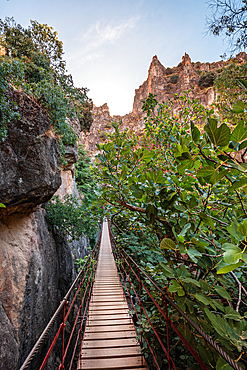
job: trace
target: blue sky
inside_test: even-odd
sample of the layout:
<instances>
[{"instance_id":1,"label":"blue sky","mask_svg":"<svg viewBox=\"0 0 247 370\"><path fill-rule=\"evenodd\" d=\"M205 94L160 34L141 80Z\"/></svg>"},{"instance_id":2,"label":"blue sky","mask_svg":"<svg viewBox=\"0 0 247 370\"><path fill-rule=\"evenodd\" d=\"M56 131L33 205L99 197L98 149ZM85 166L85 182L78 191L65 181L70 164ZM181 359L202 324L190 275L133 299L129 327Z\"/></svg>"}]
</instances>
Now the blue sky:
<instances>
[{"instance_id":1,"label":"blue sky","mask_svg":"<svg viewBox=\"0 0 247 370\"><path fill-rule=\"evenodd\" d=\"M58 31L59 37L63 42L68 71L72 74L76 86L82 86L90 89L89 95L97 106L108 103L111 114L122 114L129 113L132 109L135 90L146 80L149 66L153 56L157 55L163 65L171 67L178 64L186 51L193 61L210 62L219 60L226 48L221 39L205 34L205 21L207 6L206 1L202 0L63 0L0 0L0 18L3 19L7 16L13 16L22 26L27 27L30 19L47 24Z\"/></svg>"}]
</instances>

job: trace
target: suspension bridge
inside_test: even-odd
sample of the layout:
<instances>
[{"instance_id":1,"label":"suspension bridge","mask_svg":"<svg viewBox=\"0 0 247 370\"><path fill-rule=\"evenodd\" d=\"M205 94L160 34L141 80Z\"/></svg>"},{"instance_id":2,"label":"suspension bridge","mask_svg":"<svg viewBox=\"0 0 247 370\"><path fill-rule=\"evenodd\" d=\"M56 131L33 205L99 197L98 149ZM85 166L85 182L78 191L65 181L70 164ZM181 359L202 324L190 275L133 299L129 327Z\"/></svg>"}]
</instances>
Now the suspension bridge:
<instances>
[{"instance_id":1,"label":"suspension bridge","mask_svg":"<svg viewBox=\"0 0 247 370\"><path fill-rule=\"evenodd\" d=\"M127 302L118 273L114 258L112 252L107 222L103 222L103 226L101 243L96 274L92 292L92 297L90 302L86 325L77 369L135 369L148 369L144 358L141 352L141 348L136 339L137 335L133 322L129 314L129 310Z\"/></svg>"},{"instance_id":2,"label":"suspension bridge","mask_svg":"<svg viewBox=\"0 0 247 370\"><path fill-rule=\"evenodd\" d=\"M168 305L180 315L190 326L191 332L199 334L205 341L210 348L219 353L226 362L235 370L242 370L240 366L226 353L192 320L181 310L132 258L127 252L116 247L115 241L107 221L104 221L101 231L101 235L90 256L83 266L70 288L19 370L42 370L48 367L53 369L49 363L51 352L55 349L60 351L60 364L56 369L61 370L112 370L148 370L148 366L143 354L143 347L145 349L150 366L159 370L184 369L189 361L205 370L209 370L199 355L173 323L169 317ZM151 303L163 319L166 335L157 328L149 312ZM33 361L39 352L44 350L44 342L48 348L39 365L33 366ZM143 335L142 324L143 318L149 324L151 336ZM55 322L60 322L59 327L52 340L47 338ZM177 357L182 353L184 357L183 365L177 365ZM149 299L148 310L142 298L144 294ZM132 318L133 314L138 324L138 335ZM176 349L177 343L182 344L182 349ZM176 336L176 344L171 343ZM150 337L156 338L151 342ZM66 329L66 324L70 329ZM70 319L70 325L67 324Z\"/></svg>"}]
</instances>

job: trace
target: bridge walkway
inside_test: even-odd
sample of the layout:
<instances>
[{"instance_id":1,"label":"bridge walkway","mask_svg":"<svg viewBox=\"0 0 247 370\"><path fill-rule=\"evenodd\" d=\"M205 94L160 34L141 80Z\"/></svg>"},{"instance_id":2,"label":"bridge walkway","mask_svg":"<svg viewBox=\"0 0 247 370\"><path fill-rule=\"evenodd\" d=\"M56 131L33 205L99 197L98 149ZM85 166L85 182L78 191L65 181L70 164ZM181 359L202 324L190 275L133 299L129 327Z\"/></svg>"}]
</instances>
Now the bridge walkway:
<instances>
[{"instance_id":1,"label":"bridge walkway","mask_svg":"<svg viewBox=\"0 0 247 370\"><path fill-rule=\"evenodd\" d=\"M147 364L141 352L140 346L136 339L137 335L132 319L128 312L129 310L126 299L117 270L111 246L108 227L108 223L104 221L97 269L92 294L80 355L78 363L77 370L89 370L93 369L104 370L116 369L123 370L148 370Z\"/></svg>"}]
</instances>

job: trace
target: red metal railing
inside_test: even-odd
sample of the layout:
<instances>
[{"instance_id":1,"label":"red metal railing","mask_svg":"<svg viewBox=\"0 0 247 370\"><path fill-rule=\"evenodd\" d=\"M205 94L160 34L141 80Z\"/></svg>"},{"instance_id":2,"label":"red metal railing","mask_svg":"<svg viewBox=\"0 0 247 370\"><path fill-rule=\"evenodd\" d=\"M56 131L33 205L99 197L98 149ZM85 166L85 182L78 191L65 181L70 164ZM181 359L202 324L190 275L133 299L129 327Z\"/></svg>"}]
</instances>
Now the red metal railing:
<instances>
[{"instance_id":1,"label":"red metal railing","mask_svg":"<svg viewBox=\"0 0 247 370\"><path fill-rule=\"evenodd\" d=\"M192 320L171 300L152 278L150 278L125 250L118 248L114 238L109 227L113 251L117 264L118 269L127 297L130 308L135 314L139 324L140 338L141 345L145 341L153 360L152 362L158 370L163 370L165 362L165 368L177 370L176 359L174 359L174 346L172 342L175 334L185 349L184 354L188 352L201 369L208 370L208 368L175 325L173 323L168 314L168 305L177 311L190 325L194 329L199 333L201 337L231 365L234 370L242 370L236 362L231 358ZM71 370L79 343L81 344L83 338L84 324L86 320L97 264L100 237L90 257L84 265L43 332L20 369L24 370L28 368L41 345L51 328L60 315L60 325L51 343L42 363L37 369L43 370L59 337L61 340L61 359L58 370ZM166 333L160 331L153 321L148 311L151 304L154 306L163 320ZM79 308L74 313L75 319L70 333L66 337L66 323L71 312L79 301ZM143 325L145 319L150 326L153 333L153 337L147 338ZM166 359L161 365L159 350L163 353ZM157 339L154 346L152 342L153 338ZM70 352L70 359L67 358Z\"/></svg>"},{"instance_id":2,"label":"red metal railing","mask_svg":"<svg viewBox=\"0 0 247 370\"><path fill-rule=\"evenodd\" d=\"M61 313L62 313L62 320L45 356L42 363L38 369L43 370L48 360L55 345L60 337L62 342L61 347L61 362L57 370L63 370L65 367L65 362L67 360L66 369L71 370L74 360L79 341L82 341L82 335L89 305L96 269L100 242L101 238L100 237L87 261L85 262L73 283L54 314L47 325L21 367L20 370L24 370L28 368L38 351L45 338ZM80 304L75 315L75 320L67 341L66 340L65 329L68 318L79 299ZM72 339L76 331L76 325L79 324L79 329L74 343L73 344L74 348L70 360L66 359L69 349L72 344Z\"/></svg>"},{"instance_id":3,"label":"red metal railing","mask_svg":"<svg viewBox=\"0 0 247 370\"><path fill-rule=\"evenodd\" d=\"M174 338L174 334L170 336L172 330L192 357L195 363L199 364L201 369L208 370L208 368L196 352L191 346L182 334L172 322L168 315L168 304L173 308L199 333L202 338L228 362L233 369L238 370L242 368L230 357L192 320L171 300L152 278L150 278L125 250L118 248L113 235L109 227L113 251L121 280L126 292L130 309L134 311L138 322L140 334L140 341L145 340L151 356L156 367L159 370L163 369L164 364L160 365L160 360L161 356L158 357L155 353L157 349L152 348L150 341L142 333L142 323L144 318L148 322L153 333L153 336L159 344L161 349L165 355L167 368L177 370L176 364L176 360L172 358L171 351L171 338ZM153 322L144 303L144 296L148 297L149 301L158 311L166 326L166 339L163 332L161 335ZM161 305L156 301L162 301ZM148 282L149 287L146 286Z\"/></svg>"}]
</instances>

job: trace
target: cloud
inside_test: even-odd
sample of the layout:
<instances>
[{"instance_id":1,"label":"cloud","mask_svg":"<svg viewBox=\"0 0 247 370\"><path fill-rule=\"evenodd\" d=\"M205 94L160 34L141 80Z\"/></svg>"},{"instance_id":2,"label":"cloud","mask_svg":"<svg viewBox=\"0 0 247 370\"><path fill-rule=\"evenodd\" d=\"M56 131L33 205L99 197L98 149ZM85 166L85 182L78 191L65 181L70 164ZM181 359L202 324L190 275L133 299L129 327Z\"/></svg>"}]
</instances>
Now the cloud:
<instances>
[{"instance_id":1,"label":"cloud","mask_svg":"<svg viewBox=\"0 0 247 370\"><path fill-rule=\"evenodd\" d=\"M132 17L116 25L99 21L89 27L87 31L80 38L77 44L77 51L69 55L67 59L70 64L72 68L79 68L86 63L103 57L104 53L108 46L113 44L127 33L129 30L134 28L141 16Z\"/></svg>"},{"instance_id":2,"label":"cloud","mask_svg":"<svg viewBox=\"0 0 247 370\"><path fill-rule=\"evenodd\" d=\"M115 26L113 26L109 24L102 24L99 20L96 24L91 26L83 37L85 39L94 40L93 46L95 47L109 42L113 43L117 40L129 29L134 28L137 22L140 18L140 16L136 17L133 17L122 23Z\"/></svg>"}]
</instances>

